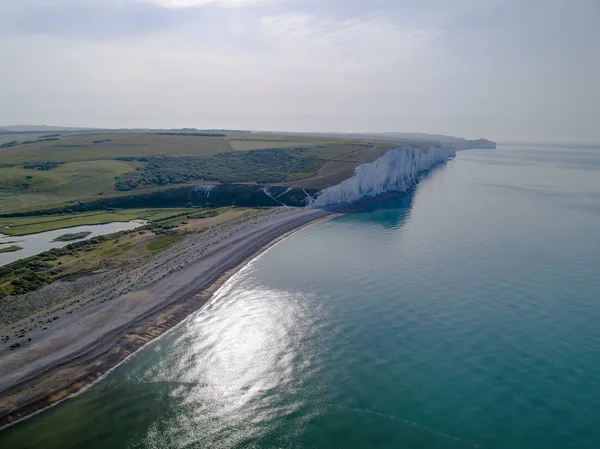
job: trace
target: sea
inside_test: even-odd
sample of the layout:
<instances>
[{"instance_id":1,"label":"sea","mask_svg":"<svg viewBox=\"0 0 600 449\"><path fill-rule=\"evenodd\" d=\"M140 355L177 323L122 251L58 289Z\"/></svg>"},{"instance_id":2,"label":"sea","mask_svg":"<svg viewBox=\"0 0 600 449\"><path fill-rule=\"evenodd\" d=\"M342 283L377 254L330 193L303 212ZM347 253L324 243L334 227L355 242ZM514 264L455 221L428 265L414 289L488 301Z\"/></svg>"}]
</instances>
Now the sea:
<instances>
[{"instance_id":1,"label":"sea","mask_svg":"<svg viewBox=\"0 0 600 449\"><path fill-rule=\"evenodd\" d=\"M227 282L208 304L160 339L150 344L85 392L0 433L0 448L129 448L236 448L585 449L600 449L600 147L575 145L501 144L494 150L461 150L454 159L424 174L415 190L302 229L258 256Z\"/></svg>"}]
</instances>

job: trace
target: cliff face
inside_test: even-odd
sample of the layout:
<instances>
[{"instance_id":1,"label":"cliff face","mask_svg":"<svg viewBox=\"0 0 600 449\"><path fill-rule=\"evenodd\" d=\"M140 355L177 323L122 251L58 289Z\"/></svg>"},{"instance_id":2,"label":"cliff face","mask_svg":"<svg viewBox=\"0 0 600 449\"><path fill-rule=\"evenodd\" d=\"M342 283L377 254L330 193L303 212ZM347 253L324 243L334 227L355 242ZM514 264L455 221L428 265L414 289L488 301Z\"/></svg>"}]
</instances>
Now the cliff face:
<instances>
[{"instance_id":1,"label":"cliff face","mask_svg":"<svg viewBox=\"0 0 600 449\"><path fill-rule=\"evenodd\" d=\"M350 203L368 197L372 197L388 191L406 191L414 186L418 180L418 174L429 169L434 165L448 160L455 155L455 147L441 146L431 146L428 150L424 151L413 146L403 145L389 151L374 161L358 166L354 176L334 186L322 190L315 199L310 202L309 207L322 207L335 204Z\"/></svg>"},{"instance_id":2,"label":"cliff face","mask_svg":"<svg viewBox=\"0 0 600 449\"><path fill-rule=\"evenodd\" d=\"M357 167L353 176L337 184L319 191L307 188L245 184L221 184L177 187L145 193L102 198L94 201L73 203L67 206L44 210L45 214L53 214L77 212L86 212L111 208L198 207L219 207L235 205L241 207L274 207L278 206L309 207L318 207L355 202L366 197L371 197L390 191L405 191L411 188L417 183L419 173L428 169L438 163L446 161L455 155L455 146L432 145L425 151L416 146L405 144L388 151L372 162L362 164ZM17 213L12 216L30 216L39 215L39 211ZM427 147L419 143L422 148Z\"/></svg>"}]
</instances>

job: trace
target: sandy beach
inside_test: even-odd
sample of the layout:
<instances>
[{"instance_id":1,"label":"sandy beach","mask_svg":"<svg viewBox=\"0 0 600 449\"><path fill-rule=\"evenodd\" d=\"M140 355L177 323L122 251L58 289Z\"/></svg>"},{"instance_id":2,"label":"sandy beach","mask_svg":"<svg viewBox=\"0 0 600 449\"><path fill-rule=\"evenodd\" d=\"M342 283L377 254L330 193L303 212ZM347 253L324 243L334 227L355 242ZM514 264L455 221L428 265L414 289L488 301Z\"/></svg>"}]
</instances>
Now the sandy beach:
<instances>
[{"instance_id":1,"label":"sandy beach","mask_svg":"<svg viewBox=\"0 0 600 449\"><path fill-rule=\"evenodd\" d=\"M66 286L55 283L26 298L41 305L36 312L16 321L0 324L0 334L3 343L0 347L0 428L10 424L63 399L88 385L150 341L164 333L207 302L215 290L244 263L282 236L309 223L327 216L327 212L314 209L281 208L271 210L216 226L200 234L188 235L184 241L154 256L135 261L126 267L96 274L83 281Z\"/></svg>"}]
</instances>

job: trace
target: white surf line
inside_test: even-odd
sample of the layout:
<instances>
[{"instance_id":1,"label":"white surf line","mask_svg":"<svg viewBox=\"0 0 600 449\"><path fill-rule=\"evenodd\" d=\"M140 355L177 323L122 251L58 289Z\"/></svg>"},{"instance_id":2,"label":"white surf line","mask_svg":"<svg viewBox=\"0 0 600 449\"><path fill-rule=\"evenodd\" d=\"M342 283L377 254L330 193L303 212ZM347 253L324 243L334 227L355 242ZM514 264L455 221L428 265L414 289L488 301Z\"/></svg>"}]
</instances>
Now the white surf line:
<instances>
[{"instance_id":1,"label":"white surf line","mask_svg":"<svg viewBox=\"0 0 600 449\"><path fill-rule=\"evenodd\" d=\"M269 197L280 204L285 207L289 207L287 205L277 199L277 198L270 194L267 187L263 187L261 190Z\"/></svg>"},{"instance_id":2,"label":"white surf line","mask_svg":"<svg viewBox=\"0 0 600 449\"><path fill-rule=\"evenodd\" d=\"M334 405L329 405L332 407L339 408L339 409L372 414L400 422L412 427L429 432L430 433L444 438L451 439L456 441L465 443L476 449L480 449L480 446L470 441L432 428L425 425L420 424L416 422L403 419L399 419L394 416L381 413L372 410L356 408Z\"/></svg>"}]
</instances>

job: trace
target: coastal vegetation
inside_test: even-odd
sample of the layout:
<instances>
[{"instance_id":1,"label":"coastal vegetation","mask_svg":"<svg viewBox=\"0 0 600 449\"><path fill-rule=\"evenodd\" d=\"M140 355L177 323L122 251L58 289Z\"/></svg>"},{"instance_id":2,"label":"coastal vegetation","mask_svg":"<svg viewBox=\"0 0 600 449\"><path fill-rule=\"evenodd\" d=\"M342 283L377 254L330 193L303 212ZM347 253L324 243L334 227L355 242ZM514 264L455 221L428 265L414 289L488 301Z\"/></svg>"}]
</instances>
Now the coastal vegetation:
<instances>
[{"instance_id":1,"label":"coastal vegetation","mask_svg":"<svg viewBox=\"0 0 600 449\"><path fill-rule=\"evenodd\" d=\"M59 236L52 240L55 242L62 242L78 240L82 239L88 236L93 233L88 231L88 232L69 233Z\"/></svg>"},{"instance_id":2,"label":"coastal vegetation","mask_svg":"<svg viewBox=\"0 0 600 449\"><path fill-rule=\"evenodd\" d=\"M153 240L147 244L147 248L152 252L156 252L166 248L182 240L184 236L165 236Z\"/></svg>"},{"instance_id":3,"label":"coastal vegetation","mask_svg":"<svg viewBox=\"0 0 600 449\"><path fill-rule=\"evenodd\" d=\"M207 228L257 211L251 209L235 208L206 209L198 208L176 209L157 211L136 211L141 215L152 218L144 227L74 242L62 248L54 248L35 256L25 258L0 267L0 297L23 294L40 288L57 280L67 279L98 270L122 265L138 258L164 250L182 240L187 234L201 232Z\"/></svg>"},{"instance_id":4,"label":"coastal vegetation","mask_svg":"<svg viewBox=\"0 0 600 449\"><path fill-rule=\"evenodd\" d=\"M115 189L123 191L132 190L141 186L154 186L178 184L196 181L216 182L225 184L254 182L263 184L268 183L279 183L287 181L300 174L304 177L313 176L320 167L325 163L324 159L307 154L308 148L251 150L242 152L228 152L205 157L201 156L181 156L177 157L169 156L146 158L138 159L145 164L143 170L126 174L124 179L116 180Z\"/></svg>"},{"instance_id":5,"label":"coastal vegetation","mask_svg":"<svg viewBox=\"0 0 600 449\"><path fill-rule=\"evenodd\" d=\"M10 245L12 246L4 247L0 247L0 253L4 253L15 252L20 250L23 249L21 246L15 245Z\"/></svg>"}]
</instances>

